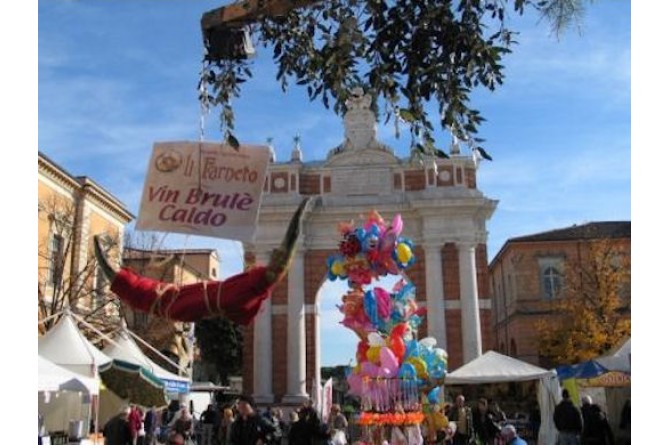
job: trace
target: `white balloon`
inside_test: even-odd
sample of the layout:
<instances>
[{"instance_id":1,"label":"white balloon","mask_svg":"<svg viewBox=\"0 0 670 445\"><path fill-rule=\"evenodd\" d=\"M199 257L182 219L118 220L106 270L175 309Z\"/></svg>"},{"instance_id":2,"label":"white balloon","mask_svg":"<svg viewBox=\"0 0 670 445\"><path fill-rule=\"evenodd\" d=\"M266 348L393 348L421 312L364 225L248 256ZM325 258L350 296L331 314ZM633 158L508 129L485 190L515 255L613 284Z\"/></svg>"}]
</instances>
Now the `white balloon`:
<instances>
[{"instance_id":1,"label":"white balloon","mask_svg":"<svg viewBox=\"0 0 670 445\"><path fill-rule=\"evenodd\" d=\"M435 352L437 356L441 358L446 359L448 358L448 354L445 349L439 348L435 348Z\"/></svg>"},{"instance_id":2,"label":"white balloon","mask_svg":"<svg viewBox=\"0 0 670 445\"><path fill-rule=\"evenodd\" d=\"M370 346L385 346L386 342L385 341L381 335L375 332L372 332L368 334L368 342Z\"/></svg>"},{"instance_id":3,"label":"white balloon","mask_svg":"<svg viewBox=\"0 0 670 445\"><path fill-rule=\"evenodd\" d=\"M437 343L436 339L433 337L426 337L419 341L420 344L428 348L433 348Z\"/></svg>"}]
</instances>

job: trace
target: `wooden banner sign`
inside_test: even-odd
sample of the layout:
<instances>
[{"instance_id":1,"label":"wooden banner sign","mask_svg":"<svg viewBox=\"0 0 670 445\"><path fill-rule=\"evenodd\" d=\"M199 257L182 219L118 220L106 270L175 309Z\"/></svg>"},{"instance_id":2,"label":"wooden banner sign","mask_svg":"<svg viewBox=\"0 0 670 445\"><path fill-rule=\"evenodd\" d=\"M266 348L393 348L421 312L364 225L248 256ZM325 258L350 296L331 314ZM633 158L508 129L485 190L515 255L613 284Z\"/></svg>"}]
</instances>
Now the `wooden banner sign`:
<instances>
[{"instance_id":1,"label":"wooden banner sign","mask_svg":"<svg viewBox=\"0 0 670 445\"><path fill-rule=\"evenodd\" d=\"M270 150L268 146L243 145L237 150L220 143L180 141L155 143L146 178L136 228L140 230L152 230L200 235L239 240L244 242L253 241L263 187L270 158Z\"/></svg>"}]
</instances>

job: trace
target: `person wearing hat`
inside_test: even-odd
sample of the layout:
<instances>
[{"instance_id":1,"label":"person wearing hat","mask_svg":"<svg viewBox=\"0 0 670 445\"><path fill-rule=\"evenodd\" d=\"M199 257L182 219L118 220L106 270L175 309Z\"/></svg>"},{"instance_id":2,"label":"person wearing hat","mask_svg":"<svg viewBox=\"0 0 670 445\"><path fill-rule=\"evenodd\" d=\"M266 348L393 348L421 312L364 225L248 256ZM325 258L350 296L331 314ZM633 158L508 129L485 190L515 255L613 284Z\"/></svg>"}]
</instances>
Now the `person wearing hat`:
<instances>
[{"instance_id":1,"label":"person wearing hat","mask_svg":"<svg viewBox=\"0 0 670 445\"><path fill-rule=\"evenodd\" d=\"M230 438L229 445L253 445L266 444L271 442L275 432L274 425L265 418L257 413L253 399L251 397L243 395L237 400L237 410L239 414L231 426Z\"/></svg>"},{"instance_id":2,"label":"person wearing hat","mask_svg":"<svg viewBox=\"0 0 670 445\"><path fill-rule=\"evenodd\" d=\"M520 438L517 434L516 428L512 424L508 424L503 426L500 433L504 441L505 445L527 445L527 443L524 439Z\"/></svg>"}]
</instances>

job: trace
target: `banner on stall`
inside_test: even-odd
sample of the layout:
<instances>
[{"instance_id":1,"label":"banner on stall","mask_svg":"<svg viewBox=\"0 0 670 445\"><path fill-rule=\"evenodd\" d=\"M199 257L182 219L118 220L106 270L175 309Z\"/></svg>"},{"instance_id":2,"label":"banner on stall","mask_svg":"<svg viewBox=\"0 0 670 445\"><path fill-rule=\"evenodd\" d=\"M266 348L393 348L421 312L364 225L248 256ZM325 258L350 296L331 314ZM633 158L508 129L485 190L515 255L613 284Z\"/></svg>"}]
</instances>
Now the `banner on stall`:
<instances>
[{"instance_id":1,"label":"banner on stall","mask_svg":"<svg viewBox=\"0 0 670 445\"><path fill-rule=\"evenodd\" d=\"M580 380L579 382L580 386L587 387L625 387L631 385L631 376L621 372L613 372L615 371L605 373L593 378Z\"/></svg>"},{"instance_id":2,"label":"banner on stall","mask_svg":"<svg viewBox=\"0 0 670 445\"><path fill-rule=\"evenodd\" d=\"M270 147L257 145L240 145L239 151L221 143L180 141L155 143L147 172L136 229L182 233L230 239L246 242L253 241L257 222L261 196L270 159Z\"/></svg>"}]
</instances>

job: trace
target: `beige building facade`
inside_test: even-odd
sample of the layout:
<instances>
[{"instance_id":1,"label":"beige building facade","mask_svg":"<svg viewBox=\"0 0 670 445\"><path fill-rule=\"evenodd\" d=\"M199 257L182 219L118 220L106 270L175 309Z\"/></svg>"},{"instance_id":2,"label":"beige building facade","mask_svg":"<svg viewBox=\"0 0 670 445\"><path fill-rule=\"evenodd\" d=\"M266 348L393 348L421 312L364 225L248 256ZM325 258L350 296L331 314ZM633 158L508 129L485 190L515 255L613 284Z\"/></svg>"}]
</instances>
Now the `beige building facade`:
<instances>
[{"instance_id":1,"label":"beige building facade","mask_svg":"<svg viewBox=\"0 0 670 445\"><path fill-rule=\"evenodd\" d=\"M113 305L107 305L108 284L98 271L93 258L93 235L101 235L114 247L110 252L110 257L117 262L120 258L125 227L134 217L121 201L90 178L85 176L74 176L42 153L38 153L38 318L42 319L61 309L63 305L68 305L86 315L96 311L105 316L118 317Z\"/></svg>"}]
</instances>

